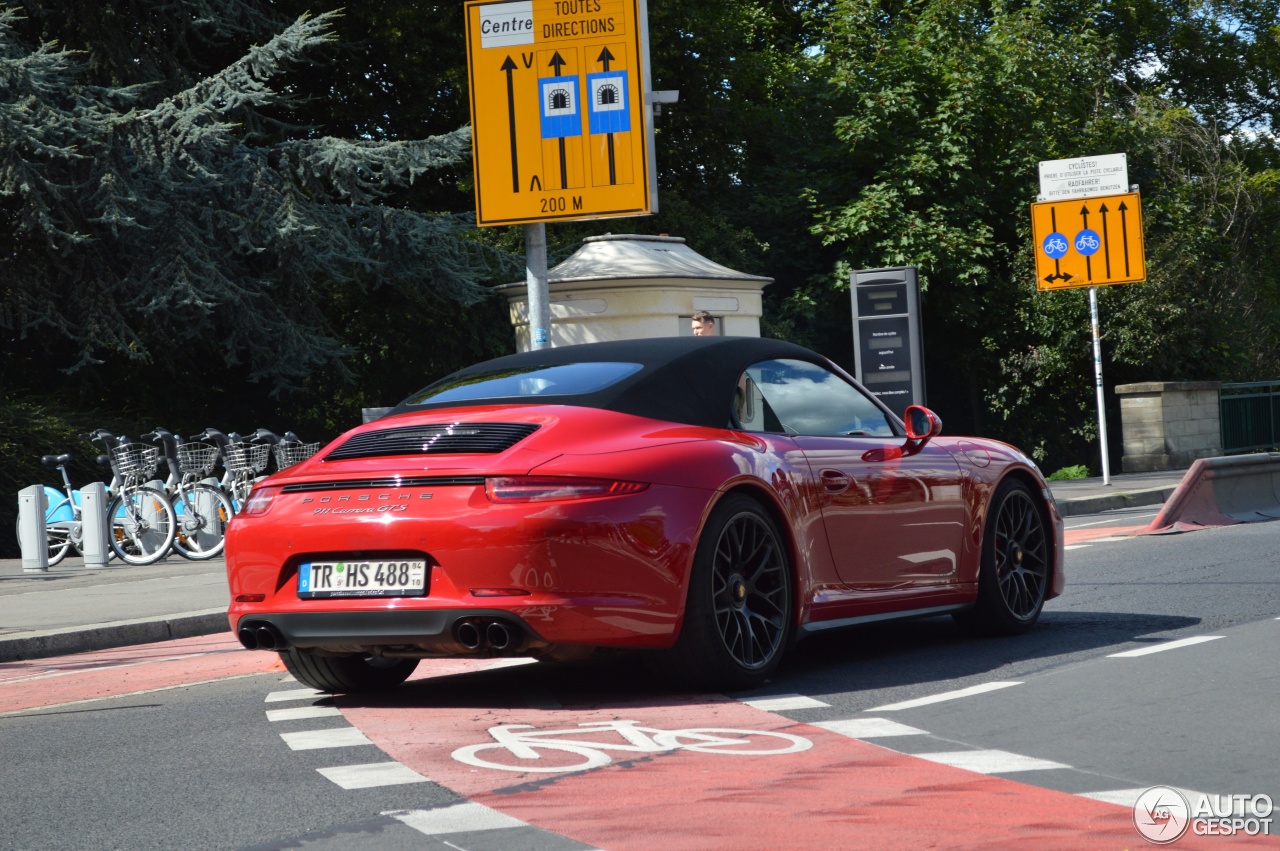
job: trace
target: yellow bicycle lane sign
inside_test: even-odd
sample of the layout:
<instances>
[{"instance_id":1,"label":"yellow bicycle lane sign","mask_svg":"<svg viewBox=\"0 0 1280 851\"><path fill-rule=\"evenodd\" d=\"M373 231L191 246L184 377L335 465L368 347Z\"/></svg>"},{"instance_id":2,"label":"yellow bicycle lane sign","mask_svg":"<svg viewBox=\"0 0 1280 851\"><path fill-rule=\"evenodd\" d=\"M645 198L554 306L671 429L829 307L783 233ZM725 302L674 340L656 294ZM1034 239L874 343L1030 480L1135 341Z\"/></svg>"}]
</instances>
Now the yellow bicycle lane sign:
<instances>
[{"instance_id":1,"label":"yellow bicycle lane sign","mask_svg":"<svg viewBox=\"0 0 1280 851\"><path fill-rule=\"evenodd\" d=\"M1145 282L1146 272L1140 197L1137 192L1113 195L1034 203L1031 207L1037 286L1040 291L1077 287L1086 287Z\"/></svg>"},{"instance_id":2,"label":"yellow bicycle lane sign","mask_svg":"<svg viewBox=\"0 0 1280 851\"><path fill-rule=\"evenodd\" d=\"M647 56L644 40L643 0L469 0L465 5L477 219L480 226L641 215L651 213L649 132L644 88Z\"/></svg>"}]
</instances>

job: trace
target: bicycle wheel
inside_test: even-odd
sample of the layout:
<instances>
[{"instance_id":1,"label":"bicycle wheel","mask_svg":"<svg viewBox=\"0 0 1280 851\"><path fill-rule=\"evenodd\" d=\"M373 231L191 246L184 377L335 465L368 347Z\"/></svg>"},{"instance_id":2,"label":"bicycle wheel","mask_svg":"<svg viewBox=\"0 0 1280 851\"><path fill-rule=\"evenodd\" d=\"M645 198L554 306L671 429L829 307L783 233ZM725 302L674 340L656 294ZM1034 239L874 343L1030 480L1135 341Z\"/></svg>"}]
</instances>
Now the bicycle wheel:
<instances>
[{"instance_id":1,"label":"bicycle wheel","mask_svg":"<svg viewBox=\"0 0 1280 851\"><path fill-rule=\"evenodd\" d=\"M67 556L72 544L71 524L59 522L58 524L46 524L48 565L53 566L61 562ZM22 541L21 522L20 517L16 524L16 537L21 548Z\"/></svg>"},{"instance_id":2,"label":"bicycle wheel","mask_svg":"<svg viewBox=\"0 0 1280 851\"><path fill-rule=\"evenodd\" d=\"M180 556L192 560L204 560L213 558L223 552L227 526L233 514L231 502L220 490L203 484L197 484L180 491L173 501L176 523L176 527L173 548Z\"/></svg>"},{"instance_id":3,"label":"bicycle wheel","mask_svg":"<svg viewBox=\"0 0 1280 851\"><path fill-rule=\"evenodd\" d=\"M667 748L707 753L718 753L744 755L774 755L801 752L812 748L812 741L799 736L778 732L715 728L696 728L660 732L653 735L655 742Z\"/></svg>"},{"instance_id":4,"label":"bicycle wheel","mask_svg":"<svg viewBox=\"0 0 1280 851\"><path fill-rule=\"evenodd\" d=\"M145 486L114 497L108 508L108 515L111 519L111 548L121 560L130 564L145 565L153 563L164 557L171 548L175 534L175 515L172 506L163 492Z\"/></svg>"},{"instance_id":5,"label":"bicycle wheel","mask_svg":"<svg viewBox=\"0 0 1280 851\"><path fill-rule=\"evenodd\" d=\"M524 744L540 751L538 761L550 756L550 752L559 752L557 759L547 761L553 763L532 765L529 760L518 759L503 743L492 742L458 748L451 754L455 760L476 767L520 772L541 773L559 773L583 771L600 767L611 763L611 758L607 753L592 748L546 741L531 741ZM478 754L492 750L492 759L482 759ZM561 754L571 755L568 759Z\"/></svg>"}]
</instances>

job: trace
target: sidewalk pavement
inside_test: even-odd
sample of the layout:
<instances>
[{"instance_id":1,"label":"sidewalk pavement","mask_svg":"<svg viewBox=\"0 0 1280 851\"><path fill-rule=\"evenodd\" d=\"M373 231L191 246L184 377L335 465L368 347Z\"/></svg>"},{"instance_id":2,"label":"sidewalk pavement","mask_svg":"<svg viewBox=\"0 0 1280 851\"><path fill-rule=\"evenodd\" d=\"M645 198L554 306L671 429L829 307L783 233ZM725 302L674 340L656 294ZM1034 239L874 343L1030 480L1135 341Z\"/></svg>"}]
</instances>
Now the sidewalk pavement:
<instances>
[{"instance_id":1,"label":"sidewalk pavement","mask_svg":"<svg viewBox=\"0 0 1280 851\"><path fill-rule=\"evenodd\" d=\"M20 559L0 560L0 662L47 657L229 631L226 613L229 600L224 559L196 562L171 556L151 566L131 566L113 560L106 568L84 569L82 558L69 557L46 573L23 573ZM1173 492L1185 471L1115 475L1108 486L1099 478L1049 483L1063 516L1076 516L1129 507L1162 504Z\"/></svg>"}]
</instances>

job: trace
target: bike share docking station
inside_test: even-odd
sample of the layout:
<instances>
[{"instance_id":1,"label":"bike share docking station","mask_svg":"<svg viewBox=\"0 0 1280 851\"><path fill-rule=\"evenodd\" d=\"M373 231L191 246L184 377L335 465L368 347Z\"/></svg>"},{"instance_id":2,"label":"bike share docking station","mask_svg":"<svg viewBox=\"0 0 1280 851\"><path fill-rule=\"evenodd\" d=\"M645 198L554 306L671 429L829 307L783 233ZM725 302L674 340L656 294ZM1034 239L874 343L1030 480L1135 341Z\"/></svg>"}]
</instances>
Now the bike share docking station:
<instances>
[{"instance_id":1,"label":"bike share docking station","mask_svg":"<svg viewBox=\"0 0 1280 851\"><path fill-rule=\"evenodd\" d=\"M909 405L926 405L918 276L916 266L851 271L850 285L854 321L853 326L856 361L855 377L874 395L901 418Z\"/></svg>"},{"instance_id":2,"label":"bike share docking station","mask_svg":"<svg viewBox=\"0 0 1280 851\"><path fill-rule=\"evenodd\" d=\"M81 551L85 568L105 568L110 557L109 528L107 509L110 496L104 483L95 481L79 490L80 503L78 512L60 493L58 498L66 504L59 505L58 512L73 515L65 519L51 521L65 528L72 546ZM32 485L19 492L19 521L18 525L23 573L43 573L49 570L48 527L49 496L44 485Z\"/></svg>"}]
</instances>

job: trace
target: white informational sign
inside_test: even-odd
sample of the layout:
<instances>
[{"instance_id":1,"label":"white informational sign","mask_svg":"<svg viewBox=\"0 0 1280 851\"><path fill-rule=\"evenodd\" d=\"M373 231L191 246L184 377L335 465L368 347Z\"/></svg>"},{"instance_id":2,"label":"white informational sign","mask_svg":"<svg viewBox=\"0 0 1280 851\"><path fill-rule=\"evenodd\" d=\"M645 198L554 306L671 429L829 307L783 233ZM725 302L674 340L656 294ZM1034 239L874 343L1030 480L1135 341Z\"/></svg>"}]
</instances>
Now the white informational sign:
<instances>
[{"instance_id":1,"label":"white informational sign","mask_svg":"<svg viewBox=\"0 0 1280 851\"><path fill-rule=\"evenodd\" d=\"M1127 172L1127 154L1121 153L1039 162L1040 201L1048 201L1126 193L1130 191Z\"/></svg>"}]
</instances>

